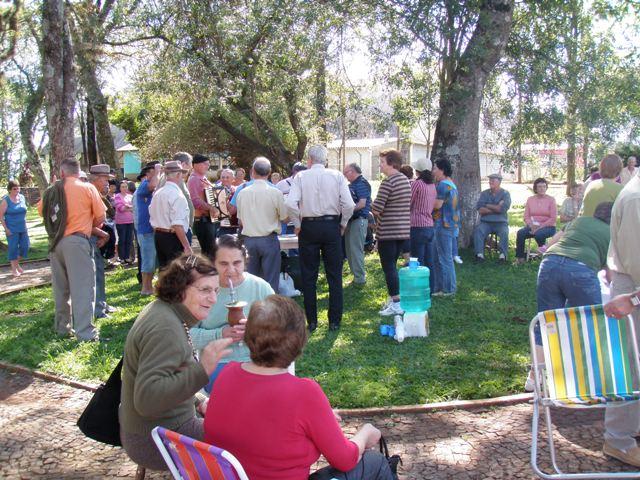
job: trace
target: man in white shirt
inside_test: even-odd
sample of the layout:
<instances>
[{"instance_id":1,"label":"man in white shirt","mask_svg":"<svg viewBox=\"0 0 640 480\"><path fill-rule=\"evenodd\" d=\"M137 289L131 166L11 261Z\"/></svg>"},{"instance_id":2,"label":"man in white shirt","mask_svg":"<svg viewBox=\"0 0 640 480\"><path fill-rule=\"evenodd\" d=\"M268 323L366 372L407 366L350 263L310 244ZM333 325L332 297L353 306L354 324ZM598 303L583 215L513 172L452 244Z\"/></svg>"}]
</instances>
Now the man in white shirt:
<instances>
[{"instance_id":1,"label":"man in white shirt","mask_svg":"<svg viewBox=\"0 0 640 480\"><path fill-rule=\"evenodd\" d=\"M287 216L283 194L267 181L271 170L271 166L269 160L263 157L258 157L254 160L251 172L252 183L241 190L237 198L237 211L241 226L241 235L249 253L248 272L262 278L270 284L274 292L278 292L279 278L281 263L280 247L277 235L280 230L280 222L285 220Z\"/></svg>"},{"instance_id":2,"label":"man in white shirt","mask_svg":"<svg viewBox=\"0 0 640 480\"><path fill-rule=\"evenodd\" d=\"M286 202L289 214L299 238L300 263L305 309L309 331L313 332L317 326L317 303L316 290L321 252L329 289L329 307L328 311L329 329L333 331L339 329L343 308L342 267L344 258L342 244L342 236L355 207L346 178L339 171L325 168L327 149L319 144L309 148L307 162L309 169L298 173L293 180Z\"/></svg>"},{"instance_id":3,"label":"man in white shirt","mask_svg":"<svg viewBox=\"0 0 640 480\"><path fill-rule=\"evenodd\" d=\"M154 241L160 268L163 268L183 252L193 253L186 234L189 229L189 220L190 214L189 205L181 187L184 181L183 176L188 170L183 169L179 161L167 161L164 167L166 182L164 186L157 190L153 197L149 208L150 222L154 230Z\"/></svg>"},{"instance_id":4,"label":"man in white shirt","mask_svg":"<svg viewBox=\"0 0 640 480\"><path fill-rule=\"evenodd\" d=\"M611 233L607 265L612 274L611 294L615 296L637 292L640 285L640 257L637 251L637 241L640 236L640 174L636 173L616 198L612 212L610 225ZM625 402L625 404L607 406L605 414L604 453L623 462L640 467L640 450L634 437L640 429L640 404L636 402ZM632 313L636 328L640 323L640 311L636 308ZM628 296L630 302L639 302L636 295ZM611 313L611 306L605 306L605 310Z\"/></svg>"}]
</instances>

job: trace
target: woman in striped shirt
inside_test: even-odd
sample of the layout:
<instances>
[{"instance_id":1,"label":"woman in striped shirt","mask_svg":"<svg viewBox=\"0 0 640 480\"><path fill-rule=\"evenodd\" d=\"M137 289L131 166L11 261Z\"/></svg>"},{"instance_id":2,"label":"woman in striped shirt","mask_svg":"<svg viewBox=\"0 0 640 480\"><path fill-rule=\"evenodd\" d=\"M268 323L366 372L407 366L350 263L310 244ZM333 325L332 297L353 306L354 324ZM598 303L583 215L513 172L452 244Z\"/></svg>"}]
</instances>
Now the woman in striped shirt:
<instances>
[{"instance_id":1,"label":"woman in striped shirt","mask_svg":"<svg viewBox=\"0 0 640 480\"><path fill-rule=\"evenodd\" d=\"M386 177L381 183L375 200L372 205L372 210L377 220L377 242L381 265L384 273L388 292L390 298L379 313L383 315L394 315L403 313L399 303L399 279L396 264L404 241L410 238L410 215L411 187L407 178L399 171L402 164L402 154L396 150L391 149L380 152L380 170Z\"/></svg>"},{"instance_id":2,"label":"woman in striped shirt","mask_svg":"<svg viewBox=\"0 0 640 480\"><path fill-rule=\"evenodd\" d=\"M432 215L436 198L436 188L433 181L431 170L431 162L425 158L419 161L416 165L416 171L419 172L418 177L411 185L412 194L411 198L410 219L411 256L417 258L421 265L426 266L433 272L433 256L434 223Z\"/></svg>"}]
</instances>

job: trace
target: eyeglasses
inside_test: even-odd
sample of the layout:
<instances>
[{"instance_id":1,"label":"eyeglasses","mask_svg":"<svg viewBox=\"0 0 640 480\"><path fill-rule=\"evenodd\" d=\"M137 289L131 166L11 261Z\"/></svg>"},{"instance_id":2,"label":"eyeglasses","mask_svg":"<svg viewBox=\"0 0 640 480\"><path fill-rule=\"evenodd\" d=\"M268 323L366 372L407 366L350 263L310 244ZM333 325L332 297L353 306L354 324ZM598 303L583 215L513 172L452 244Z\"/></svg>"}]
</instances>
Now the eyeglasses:
<instances>
[{"instance_id":1,"label":"eyeglasses","mask_svg":"<svg viewBox=\"0 0 640 480\"><path fill-rule=\"evenodd\" d=\"M207 297L211 295L211 294L215 292L217 294L219 290L219 288L207 287L199 287L192 285L190 286L192 287L198 291L201 295Z\"/></svg>"}]
</instances>

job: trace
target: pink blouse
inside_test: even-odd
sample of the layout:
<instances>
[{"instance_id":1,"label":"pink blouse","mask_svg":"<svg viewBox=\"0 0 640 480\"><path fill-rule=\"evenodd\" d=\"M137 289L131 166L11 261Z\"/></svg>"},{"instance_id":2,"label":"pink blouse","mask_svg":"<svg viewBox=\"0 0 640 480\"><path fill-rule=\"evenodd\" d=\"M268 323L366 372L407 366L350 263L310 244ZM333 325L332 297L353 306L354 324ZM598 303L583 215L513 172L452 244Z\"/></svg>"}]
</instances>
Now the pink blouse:
<instances>
[{"instance_id":1,"label":"pink blouse","mask_svg":"<svg viewBox=\"0 0 640 480\"><path fill-rule=\"evenodd\" d=\"M554 198L546 194L543 196L533 195L527 199L524 215L525 224L532 226L534 221L537 222L539 227L556 226L557 210L557 206Z\"/></svg>"},{"instance_id":2,"label":"pink blouse","mask_svg":"<svg viewBox=\"0 0 640 480\"><path fill-rule=\"evenodd\" d=\"M115 224L129 224L134 223L133 220L132 204L133 196L132 194L127 194L117 193L114 198L115 216Z\"/></svg>"}]
</instances>

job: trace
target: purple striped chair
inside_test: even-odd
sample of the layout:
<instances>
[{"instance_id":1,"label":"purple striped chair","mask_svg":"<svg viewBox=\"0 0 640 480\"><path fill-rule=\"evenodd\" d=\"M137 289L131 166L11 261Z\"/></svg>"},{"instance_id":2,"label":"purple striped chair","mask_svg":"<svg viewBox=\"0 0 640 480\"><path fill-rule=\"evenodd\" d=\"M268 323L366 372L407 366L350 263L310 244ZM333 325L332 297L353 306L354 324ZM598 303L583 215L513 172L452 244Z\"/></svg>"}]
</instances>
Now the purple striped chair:
<instances>
[{"instance_id":1,"label":"purple striped chair","mask_svg":"<svg viewBox=\"0 0 640 480\"><path fill-rule=\"evenodd\" d=\"M158 426L153 429L152 437L169 468L175 480L249 480L239 461L230 453L219 448Z\"/></svg>"}]
</instances>

